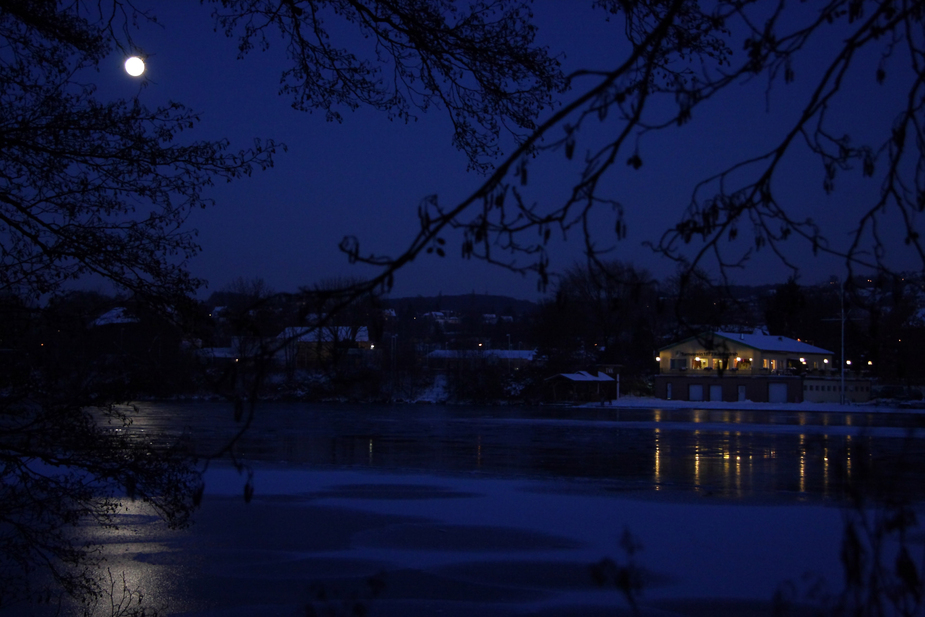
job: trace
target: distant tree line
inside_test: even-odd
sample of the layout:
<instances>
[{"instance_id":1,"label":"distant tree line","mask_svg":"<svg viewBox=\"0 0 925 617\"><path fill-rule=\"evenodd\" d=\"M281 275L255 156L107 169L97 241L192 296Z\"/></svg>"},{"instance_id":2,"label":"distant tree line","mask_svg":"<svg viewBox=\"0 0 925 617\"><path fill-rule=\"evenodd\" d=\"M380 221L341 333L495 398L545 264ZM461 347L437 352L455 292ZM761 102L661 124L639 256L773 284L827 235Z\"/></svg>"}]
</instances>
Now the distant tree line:
<instances>
[{"instance_id":1,"label":"distant tree line","mask_svg":"<svg viewBox=\"0 0 925 617\"><path fill-rule=\"evenodd\" d=\"M239 279L204 302L188 302L182 327L135 298L76 291L57 295L40 308L12 295L4 296L5 319L0 333L7 376L39 367L60 382L79 383L105 374L110 389L118 386L121 399L183 395L218 396L242 400L267 397L356 400L414 400L432 386L436 375L442 375L451 401L542 401L545 378L558 373L616 367L624 393L649 394L655 353L670 342L711 330L762 331L803 340L841 355L843 323L845 354L861 369L884 383L913 384L925 382L925 371L912 355L925 336L921 278L856 279L843 286L837 281L805 286L792 279L778 285L729 287L720 295L707 277L681 294L677 276L661 281L631 264L614 261L592 268L577 264L562 274L548 298L538 304L479 294L394 299L371 294L333 311L327 290L340 288L342 281L327 281L292 294L276 293L261 280ZM493 357L489 350L535 351L533 362ZM437 350L459 353L452 369L428 356Z\"/></svg>"}]
</instances>

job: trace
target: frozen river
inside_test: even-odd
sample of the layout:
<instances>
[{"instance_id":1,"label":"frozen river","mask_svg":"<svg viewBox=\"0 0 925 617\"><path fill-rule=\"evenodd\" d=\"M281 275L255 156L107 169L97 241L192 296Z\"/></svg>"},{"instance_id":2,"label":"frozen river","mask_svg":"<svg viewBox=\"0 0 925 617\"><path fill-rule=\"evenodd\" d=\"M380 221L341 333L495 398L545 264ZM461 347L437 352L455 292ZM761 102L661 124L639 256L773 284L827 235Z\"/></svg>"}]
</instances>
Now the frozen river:
<instances>
[{"instance_id":1,"label":"frozen river","mask_svg":"<svg viewBox=\"0 0 925 617\"><path fill-rule=\"evenodd\" d=\"M925 500L925 414L833 413L671 409L460 407L421 405L372 406L269 404L257 407L253 424L235 451L241 460L257 465L282 465L446 474L472 474L495 477L592 481L603 490L672 491L696 495L817 502L843 499L848 484L890 467L877 488L919 501ZM223 447L235 427L229 405L206 404L189 406L145 406L139 427L149 431L186 429L203 455Z\"/></svg>"},{"instance_id":2,"label":"frozen river","mask_svg":"<svg viewBox=\"0 0 925 617\"><path fill-rule=\"evenodd\" d=\"M141 511L126 513L122 530L104 536L113 571L124 571L153 607L184 615L262 615L350 614L360 604L371 615L599 615L630 614L626 597L612 585L600 588L594 579L617 571L591 568L607 558L619 567L631 563L642 587L637 599L644 615L771 615L771 598L784 582L809 573L827 580L835 592L843 581L838 556L851 486L893 501L925 504L925 415L662 409L379 406L260 404L250 429L235 448L235 456L252 470L256 497L247 505L240 496L246 479L223 459L212 461L206 474L206 495L195 525L181 532L168 532ZM222 404L143 404L134 429L149 434L187 434L203 456L226 444L234 428L232 407ZM631 536L640 549L630 557L620 539Z\"/></svg>"}]
</instances>

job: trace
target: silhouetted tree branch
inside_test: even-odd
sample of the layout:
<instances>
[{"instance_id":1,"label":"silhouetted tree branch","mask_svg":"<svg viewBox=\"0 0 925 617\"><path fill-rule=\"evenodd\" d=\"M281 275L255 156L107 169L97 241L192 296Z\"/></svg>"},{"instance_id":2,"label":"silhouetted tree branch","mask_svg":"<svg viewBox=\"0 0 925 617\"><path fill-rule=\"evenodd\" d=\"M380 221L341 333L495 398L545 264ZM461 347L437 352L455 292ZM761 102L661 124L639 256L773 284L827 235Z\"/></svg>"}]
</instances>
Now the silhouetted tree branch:
<instances>
[{"instance_id":1,"label":"silhouetted tree branch","mask_svg":"<svg viewBox=\"0 0 925 617\"><path fill-rule=\"evenodd\" d=\"M13 0L0 7L0 293L33 300L59 291L65 282L96 273L181 321L185 298L201 283L189 275L185 262L200 249L184 222L191 211L211 204L203 191L218 179L231 180L271 165L277 143L257 141L252 148L232 154L227 141L189 141L185 135L198 121L197 115L176 102L151 110L135 99L109 101L98 98L95 87L84 81L114 47L130 48L132 23L139 15L128 2L74 3ZM127 500L141 500L172 526L185 525L201 491L201 479L190 452L180 443L144 438L132 429L133 408L113 404L130 400L135 394L126 367L113 363L84 364L53 345L23 337L15 341L15 354L5 356L0 385L0 608L14 602L52 601L62 590L80 602L93 604L106 590L98 549L75 534L74 525L85 520L112 527ZM4 303L4 319L24 308ZM32 315L29 322L41 332L40 316Z\"/></svg>"},{"instance_id":2,"label":"silhouetted tree branch","mask_svg":"<svg viewBox=\"0 0 925 617\"><path fill-rule=\"evenodd\" d=\"M1 230L0 288L32 295L55 292L63 282L94 272L133 292L153 298L168 298L189 293L202 283L190 277L185 262L199 251L192 231L182 226L190 212L212 203L202 192L217 179L231 180L271 165L277 143L257 141L253 148L230 154L228 141L180 143L198 121L197 115L176 102L151 111L137 101L103 101L96 98L94 86L82 84L83 72L112 50L111 23L81 12L79 7L55 7L54 3L10 3L0 10L0 37L6 48L0 64L0 219Z\"/></svg>"},{"instance_id":3,"label":"silhouetted tree branch","mask_svg":"<svg viewBox=\"0 0 925 617\"><path fill-rule=\"evenodd\" d=\"M624 24L624 34L632 46L610 70L580 70L567 77L574 99L550 115L466 200L446 206L435 195L423 199L419 208L419 232L403 252L394 257L361 252L358 239L348 236L340 246L352 261L380 266L383 273L370 282L390 286L396 271L423 253L445 254L448 230L461 230L461 255L481 259L524 274L534 273L543 289L550 277L549 238L577 235L592 266L600 266L608 253L628 236L624 215L629 205L616 189L603 189L602 179L643 167L648 137L687 124L704 102L725 97L727 105L735 105L735 87L764 76L769 88L784 88L796 79L795 62L817 52L810 44L825 46L833 55L806 93L801 112L782 131L776 144L699 182L682 217L650 248L676 263L684 273L711 266L724 284L733 270L744 268L759 251L771 251L797 276L801 268L785 241L801 239L812 251L841 257L850 272L859 267L888 273L898 250L925 268L925 257L917 225L925 204L925 136L921 116L925 103L925 16L919 3L835 0L813 8L753 2L720 2L708 8L692 2L619 2L602 0L594 4ZM803 205L780 196L789 179L780 165L786 157L807 152L819 160L823 189L834 192L837 175L853 170L879 184L879 196L858 216L848 242L833 239L819 224L802 213ZM857 59L864 53L879 53L879 68L867 78L873 89L890 77L904 80L907 96L895 105L893 125L877 139L855 142L850 136L854 130L835 114L835 105L849 105L857 92L847 81L864 66ZM584 140L588 145L576 179L564 202L546 195L529 198L531 157L559 152L572 160ZM906 247L898 246L883 233L901 224Z\"/></svg>"},{"instance_id":4,"label":"silhouetted tree branch","mask_svg":"<svg viewBox=\"0 0 925 617\"><path fill-rule=\"evenodd\" d=\"M557 61L533 43L535 31L528 2L520 0L483 0L462 4L444 0L262 0L257 2L237 0L210 0L222 6L214 12L227 35L237 37L242 56L256 47L266 49L272 43L274 30L282 37L291 65L282 72L280 93L292 97L292 107L301 110L324 109L328 121L342 121L341 108L371 107L389 113L388 117L407 121L415 118L415 112L437 107L447 114L453 126L454 144L468 155L470 169L489 170L493 159L500 154L498 139L505 131L521 142L535 129L535 120L541 111L552 104L552 95L565 85ZM369 43L364 50L343 33L356 29Z\"/></svg>"}]
</instances>

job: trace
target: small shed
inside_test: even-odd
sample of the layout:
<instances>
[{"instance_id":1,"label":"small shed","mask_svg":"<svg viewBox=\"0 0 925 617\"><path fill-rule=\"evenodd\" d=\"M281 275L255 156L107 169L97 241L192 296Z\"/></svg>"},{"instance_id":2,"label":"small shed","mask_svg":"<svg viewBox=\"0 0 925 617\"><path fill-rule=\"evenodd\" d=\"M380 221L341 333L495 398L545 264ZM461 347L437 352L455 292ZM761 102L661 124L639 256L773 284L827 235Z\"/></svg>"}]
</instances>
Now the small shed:
<instances>
[{"instance_id":1,"label":"small shed","mask_svg":"<svg viewBox=\"0 0 925 617\"><path fill-rule=\"evenodd\" d=\"M562 373L546 378L545 382L551 399L555 401L598 401L615 396L615 386L616 382L614 378L604 373L593 374L586 371L579 371L575 373Z\"/></svg>"}]
</instances>

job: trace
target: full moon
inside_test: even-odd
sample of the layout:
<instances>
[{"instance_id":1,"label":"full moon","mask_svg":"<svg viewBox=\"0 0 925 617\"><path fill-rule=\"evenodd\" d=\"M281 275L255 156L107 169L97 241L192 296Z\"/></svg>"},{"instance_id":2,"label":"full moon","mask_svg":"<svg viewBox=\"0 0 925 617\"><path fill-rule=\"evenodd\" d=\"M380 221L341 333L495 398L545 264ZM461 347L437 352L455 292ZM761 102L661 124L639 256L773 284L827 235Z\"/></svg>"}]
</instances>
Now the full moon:
<instances>
[{"instance_id":1,"label":"full moon","mask_svg":"<svg viewBox=\"0 0 925 617\"><path fill-rule=\"evenodd\" d=\"M131 76L136 77L141 75L145 70L145 64L143 60L136 56L126 59L124 66L127 73Z\"/></svg>"}]
</instances>

